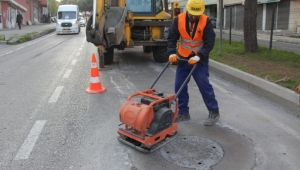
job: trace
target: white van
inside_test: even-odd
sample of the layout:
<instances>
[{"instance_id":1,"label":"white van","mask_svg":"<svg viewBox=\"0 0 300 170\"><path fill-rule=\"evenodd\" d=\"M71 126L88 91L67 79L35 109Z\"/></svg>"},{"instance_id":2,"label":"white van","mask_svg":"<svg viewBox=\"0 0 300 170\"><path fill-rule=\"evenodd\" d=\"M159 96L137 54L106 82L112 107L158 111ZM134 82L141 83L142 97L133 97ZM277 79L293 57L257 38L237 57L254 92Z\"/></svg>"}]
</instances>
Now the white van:
<instances>
[{"instance_id":1,"label":"white van","mask_svg":"<svg viewBox=\"0 0 300 170\"><path fill-rule=\"evenodd\" d=\"M77 5L59 5L57 14L56 31L57 34L70 34L77 33L77 35L80 31L79 14L79 9Z\"/></svg>"}]
</instances>

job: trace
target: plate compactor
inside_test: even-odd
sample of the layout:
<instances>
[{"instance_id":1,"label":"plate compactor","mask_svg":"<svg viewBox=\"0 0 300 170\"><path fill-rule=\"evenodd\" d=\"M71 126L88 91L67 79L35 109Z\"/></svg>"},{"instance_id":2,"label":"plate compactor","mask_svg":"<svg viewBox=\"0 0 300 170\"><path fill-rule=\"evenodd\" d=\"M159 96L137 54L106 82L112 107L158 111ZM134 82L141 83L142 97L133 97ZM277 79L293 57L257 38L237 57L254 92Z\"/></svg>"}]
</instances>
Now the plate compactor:
<instances>
[{"instance_id":1,"label":"plate compactor","mask_svg":"<svg viewBox=\"0 0 300 170\"><path fill-rule=\"evenodd\" d=\"M130 95L120 109L119 116L121 123L117 132L119 133L118 140L140 151L147 153L151 153L165 145L173 140L178 136L177 132L178 126L175 122L176 117L178 113L178 103L176 100L180 92L191 76L192 73L196 67L196 64L191 71L183 84L177 93L168 96L164 96L164 94L156 91L153 87L161 76L170 63L168 62L160 74L156 79L152 86L148 89ZM173 103L175 106L172 111L171 106ZM137 98L137 101L133 100Z\"/></svg>"}]
</instances>

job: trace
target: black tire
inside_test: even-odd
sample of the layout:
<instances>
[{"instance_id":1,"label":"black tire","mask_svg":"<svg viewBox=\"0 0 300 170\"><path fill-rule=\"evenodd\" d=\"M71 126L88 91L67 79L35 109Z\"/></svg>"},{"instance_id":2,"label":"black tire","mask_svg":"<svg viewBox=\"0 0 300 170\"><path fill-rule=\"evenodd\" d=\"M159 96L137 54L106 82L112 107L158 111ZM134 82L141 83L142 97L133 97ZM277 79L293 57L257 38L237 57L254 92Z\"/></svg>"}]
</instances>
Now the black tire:
<instances>
[{"instance_id":1,"label":"black tire","mask_svg":"<svg viewBox=\"0 0 300 170\"><path fill-rule=\"evenodd\" d=\"M152 47L150 46L143 46L143 52L146 53L151 53L152 51Z\"/></svg>"},{"instance_id":2,"label":"black tire","mask_svg":"<svg viewBox=\"0 0 300 170\"><path fill-rule=\"evenodd\" d=\"M169 57L167 53L167 47L165 46L154 46L152 47L153 57L156 62L167 62Z\"/></svg>"},{"instance_id":3,"label":"black tire","mask_svg":"<svg viewBox=\"0 0 300 170\"><path fill-rule=\"evenodd\" d=\"M106 51L108 52L104 53L104 64L107 65L108 65L113 63L114 55L114 49L112 46L108 48L106 48Z\"/></svg>"}]
</instances>

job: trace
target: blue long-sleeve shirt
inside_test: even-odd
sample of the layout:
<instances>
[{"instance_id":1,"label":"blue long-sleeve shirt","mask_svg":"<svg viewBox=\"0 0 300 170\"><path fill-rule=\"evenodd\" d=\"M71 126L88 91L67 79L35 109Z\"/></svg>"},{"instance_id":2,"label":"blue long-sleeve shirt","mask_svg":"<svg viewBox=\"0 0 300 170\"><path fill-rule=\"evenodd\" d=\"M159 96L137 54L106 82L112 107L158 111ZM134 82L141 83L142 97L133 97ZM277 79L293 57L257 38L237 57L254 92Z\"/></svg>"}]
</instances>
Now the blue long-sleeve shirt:
<instances>
[{"instance_id":1,"label":"blue long-sleeve shirt","mask_svg":"<svg viewBox=\"0 0 300 170\"><path fill-rule=\"evenodd\" d=\"M207 21L206 26L203 32L203 39L204 43L201 49L198 53L197 55L202 59L199 60L203 63L207 63L208 61L209 54L212 50L214 46L215 40L216 35L213 29L213 26L210 19L208 17ZM168 53L169 55L174 54L176 54L180 56L177 52L177 41L179 40L180 36L180 34L178 28L178 17L176 17L173 21L171 27L169 28L169 32L167 40L168 40L168 47L167 45ZM190 30L189 25L189 19L187 14L186 17L186 30L189 35ZM198 22L196 22L195 25L198 25Z\"/></svg>"}]
</instances>

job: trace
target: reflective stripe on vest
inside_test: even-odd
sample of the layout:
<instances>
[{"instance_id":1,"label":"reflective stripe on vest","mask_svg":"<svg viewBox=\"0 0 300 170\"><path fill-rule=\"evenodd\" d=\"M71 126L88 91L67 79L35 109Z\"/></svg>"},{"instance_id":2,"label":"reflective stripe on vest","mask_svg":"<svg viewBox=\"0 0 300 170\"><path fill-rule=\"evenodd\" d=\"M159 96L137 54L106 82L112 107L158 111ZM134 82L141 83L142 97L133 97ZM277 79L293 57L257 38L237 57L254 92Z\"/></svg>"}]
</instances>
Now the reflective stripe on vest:
<instances>
[{"instance_id":1,"label":"reflective stripe on vest","mask_svg":"<svg viewBox=\"0 0 300 170\"><path fill-rule=\"evenodd\" d=\"M203 32L205 28L207 20L208 17L205 15L204 14L200 15L199 21L193 39L191 37L187 31L186 28L186 22L187 12L185 12L178 15L178 28L180 35L180 41L178 49L178 53L182 56L185 57L189 57L189 56L193 51L196 55L198 52L202 47L204 43L203 40Z\"/></svg>"},{"instance_id":2,"label":"reflective stripe on vest","mask_svg":"<svg viewBox=\"0 0 300 170\"><path fill-rule=\"evenodd\" d=\"M203 44L203 40L197 41L189 40L181 38L180 41L181 46L187 49L188 50L196 52L201 51L200 50L202 47L202 45L198 45L197 44L202 44ZM190 44L194 46L195 44L197 46L193 48L190 46L186 44ZM194 53L196 54L198 53Z\"/></svg>"}]
</instances>

